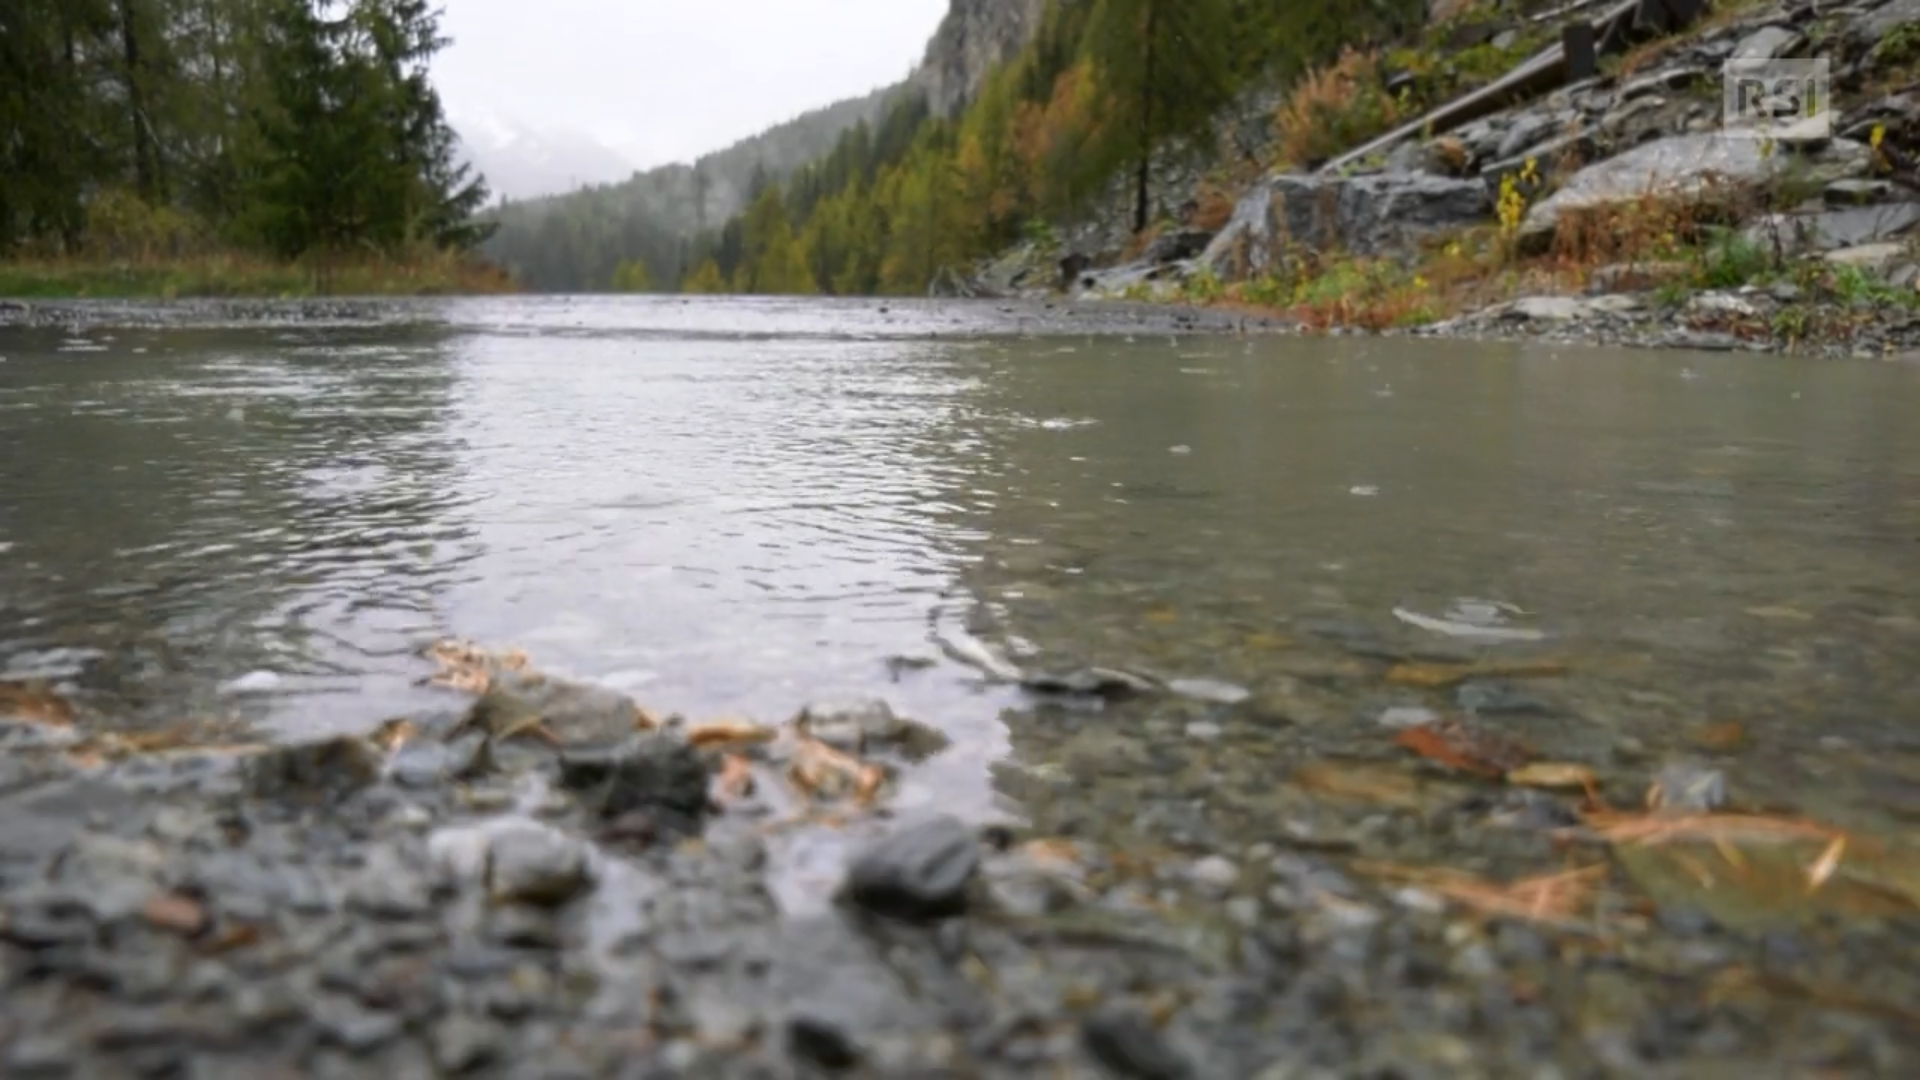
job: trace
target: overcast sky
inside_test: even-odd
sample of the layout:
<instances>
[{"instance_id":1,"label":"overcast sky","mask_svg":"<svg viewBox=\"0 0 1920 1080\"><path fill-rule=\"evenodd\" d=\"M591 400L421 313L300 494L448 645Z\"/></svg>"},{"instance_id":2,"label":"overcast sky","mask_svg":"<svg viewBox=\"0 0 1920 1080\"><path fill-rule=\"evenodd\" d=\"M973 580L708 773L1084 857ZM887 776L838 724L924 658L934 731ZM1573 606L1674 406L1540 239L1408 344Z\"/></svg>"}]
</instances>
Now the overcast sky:
<instances>
[{"instance_id":1,"label":"overcast sky","mask_svg":"<svg viewBox=\"0 0 1920 1080\"><path fill-rule=\"evenodd\" d=\"M556 123L591 134L644 168L712 151L806 110L901 79L913 67L947 7L948 0L445 0L443 28L456 42L436 60L436 82L451 113L489 112L538 124Z\"/></svg>"}]
</instances>

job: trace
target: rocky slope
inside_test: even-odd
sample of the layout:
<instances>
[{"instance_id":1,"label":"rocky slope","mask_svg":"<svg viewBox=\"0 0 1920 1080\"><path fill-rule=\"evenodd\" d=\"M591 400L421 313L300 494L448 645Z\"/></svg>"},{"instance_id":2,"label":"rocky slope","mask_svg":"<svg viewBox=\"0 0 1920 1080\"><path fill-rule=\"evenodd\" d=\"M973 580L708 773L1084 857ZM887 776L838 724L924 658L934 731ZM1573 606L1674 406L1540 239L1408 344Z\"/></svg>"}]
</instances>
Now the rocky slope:
<instances>
[{"instance_id":1,"label":"rocky slope","mask_svg":"<svg viewBox=\"0 0 1920 1080\"><path fill-rule=\"evenodd\" d=\"M926 93L934 115L951 118L978 91L989 70L1011 58L1037 31L1047 0L954 0L927 48L923 61L910 77L909 85Z\"/></svg>"},{"instance_id":2,"label":"rocky slope","mask_svg":"<svg viewBox=\"0 0 1920 1080\"><path fill-rule=\"evenodd\" d=\"M1920 134L1920 0L1859 0L1839 5L1811 0L1737 0L1684 28L1634 24L1649 17L1633 4L1546 5L1480 26L1483 34L1596 19L1603 48L1612 32L1620 55L1602 57L1597 75L1567 80L1556 31L1533 65L1555 75L1506 107L1455 125L1414 123L1415 136L1314 171L1273 171L1245 190L1224 227L1171 229L1133 260L1121 263L1111 230L1076 235L1107 246L1068 251L1064 270L1093 267L1061 280L1031 247L988 269L988 288L1060 280L1075 293L1208 298L1223 290L1263 306L1289 307L1320 293L1389 294L1408 311L1379 313L1380 323L1450 332L1535 333L1721 347L1780 348L1813 341L1829 351L1877 353L1920 344L1912 316L1920 264L1912 243L1920 218L1920 178L1907 163ZM1729 59L1827 59L1838 110L1831 131L1788 132L1766 141L1723 130L1721 65ZM1551 302L1470 289L1468 297L1434 296L1424 306L1405 294L1429 278L1463 276L1460 265L1436 266L1435 250L1475 249L1475 239L1504 253L1487 259L1481 277L1510 276L1519 292L1616 294L1598 306L1557 297ZM1353 273L1354 289L1326 285L1333 271ZM1688 297L1715 287L1730 294L1722 302Z\"/></svg>"}]
</instances>

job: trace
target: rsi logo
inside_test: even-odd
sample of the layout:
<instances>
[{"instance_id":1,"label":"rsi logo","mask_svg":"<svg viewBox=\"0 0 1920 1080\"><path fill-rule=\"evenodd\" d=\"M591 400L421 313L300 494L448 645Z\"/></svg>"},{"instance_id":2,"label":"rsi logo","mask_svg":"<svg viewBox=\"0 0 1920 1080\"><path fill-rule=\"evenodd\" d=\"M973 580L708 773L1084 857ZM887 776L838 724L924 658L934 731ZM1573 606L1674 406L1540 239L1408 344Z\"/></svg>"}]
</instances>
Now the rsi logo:
<instances>
[{"instance_id":1,"label":"rsi logo","mask_svg":"<svg viewBox=\"0 0 1920 1080\"><path fill-rule=\"evenodd\" d=\"M1776 131L1810 124L1817 125L1831 121L1826 64L1820 61L1794 62L1773 61L1757 63L1729 62L1726 74L1725 122L1727 126Z\"/></svg>"}]
</instances>

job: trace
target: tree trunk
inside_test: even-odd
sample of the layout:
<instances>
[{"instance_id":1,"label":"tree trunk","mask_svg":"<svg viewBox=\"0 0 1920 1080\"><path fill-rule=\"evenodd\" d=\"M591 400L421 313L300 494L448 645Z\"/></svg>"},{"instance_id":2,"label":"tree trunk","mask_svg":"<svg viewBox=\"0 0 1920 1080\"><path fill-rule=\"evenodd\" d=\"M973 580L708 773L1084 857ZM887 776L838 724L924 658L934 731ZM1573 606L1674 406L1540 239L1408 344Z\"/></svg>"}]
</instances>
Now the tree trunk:
<instances>
[{"instance_id":1,"label":"tree trunk","mask_svg":"<svg viewBox=\"0 0 1920 1080\"><path fill-rule=\"evenodd\" d=\"M136 0L119 0L118 9L124 69L123 73L132 127L133 151L136 192L144 199L151 201L156 193L157 179L141 69L141 57L134 4Z\"/></svg>"},{"instance_id":2,"label":"tree trunk","mask_svg":"<svg viewBox=\"0 0 1920 1080\"><path fill-rule=\"evenodd\" d=\"M1141 116L1139 138L1139 159L1136 176L1134 218L1134 234L1142 233L1148 225L1150 174L1153 147L1153 108L1155 96L1155 38L1159 5L1157 0L1149 0L1143 29L1144 47L1141 100Z\"/></svg>"}]
</instances>

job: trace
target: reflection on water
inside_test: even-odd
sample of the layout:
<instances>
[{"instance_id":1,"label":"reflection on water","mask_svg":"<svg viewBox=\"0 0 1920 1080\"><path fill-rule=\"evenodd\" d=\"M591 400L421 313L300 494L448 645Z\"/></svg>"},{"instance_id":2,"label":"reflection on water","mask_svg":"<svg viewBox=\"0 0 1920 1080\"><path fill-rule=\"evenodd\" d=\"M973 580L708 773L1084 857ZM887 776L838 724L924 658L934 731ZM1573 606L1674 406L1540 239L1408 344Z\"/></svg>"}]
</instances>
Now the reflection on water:
<instances>
[{"instance_id":1,"label":"reflection on water","mask_svg":"<svg viewBox=\"0 0 1920 1080\"><path fill-rule=\"evenodd\" d=\"M461 302L395 326L5 333L0 340L0 653L6 672L74 675L143 718L236 708L293 731L356 729L426 701L410 651L440 632L523 646L556 672L610 682L658 708L781 719L810 695L866 687L953 734L958 744L908 795L984 811L988 763L1005 754L1066 760L1040 720L1001 712L1017 699L953 666L891 680L887 657L925 651L931 623L947 614L1047 662L1127 665L1272 695L1310 658L1373 649L1446 652L1459 644L1393 618L1395 607L1440 618L1463 597L1509 604L1570 654L1617 660L1604 681L1572 689L1585 715L1876 718L1906 709L1920 630L1920 372L1910 368L1424 343L990 334L1012 325L990 306L579 301ZM1891 750L1897 727L1880 722L1857 735ZM1365 696L1339 702L1343 722L1380 704Z\"/></svg>"}]
</instances>

